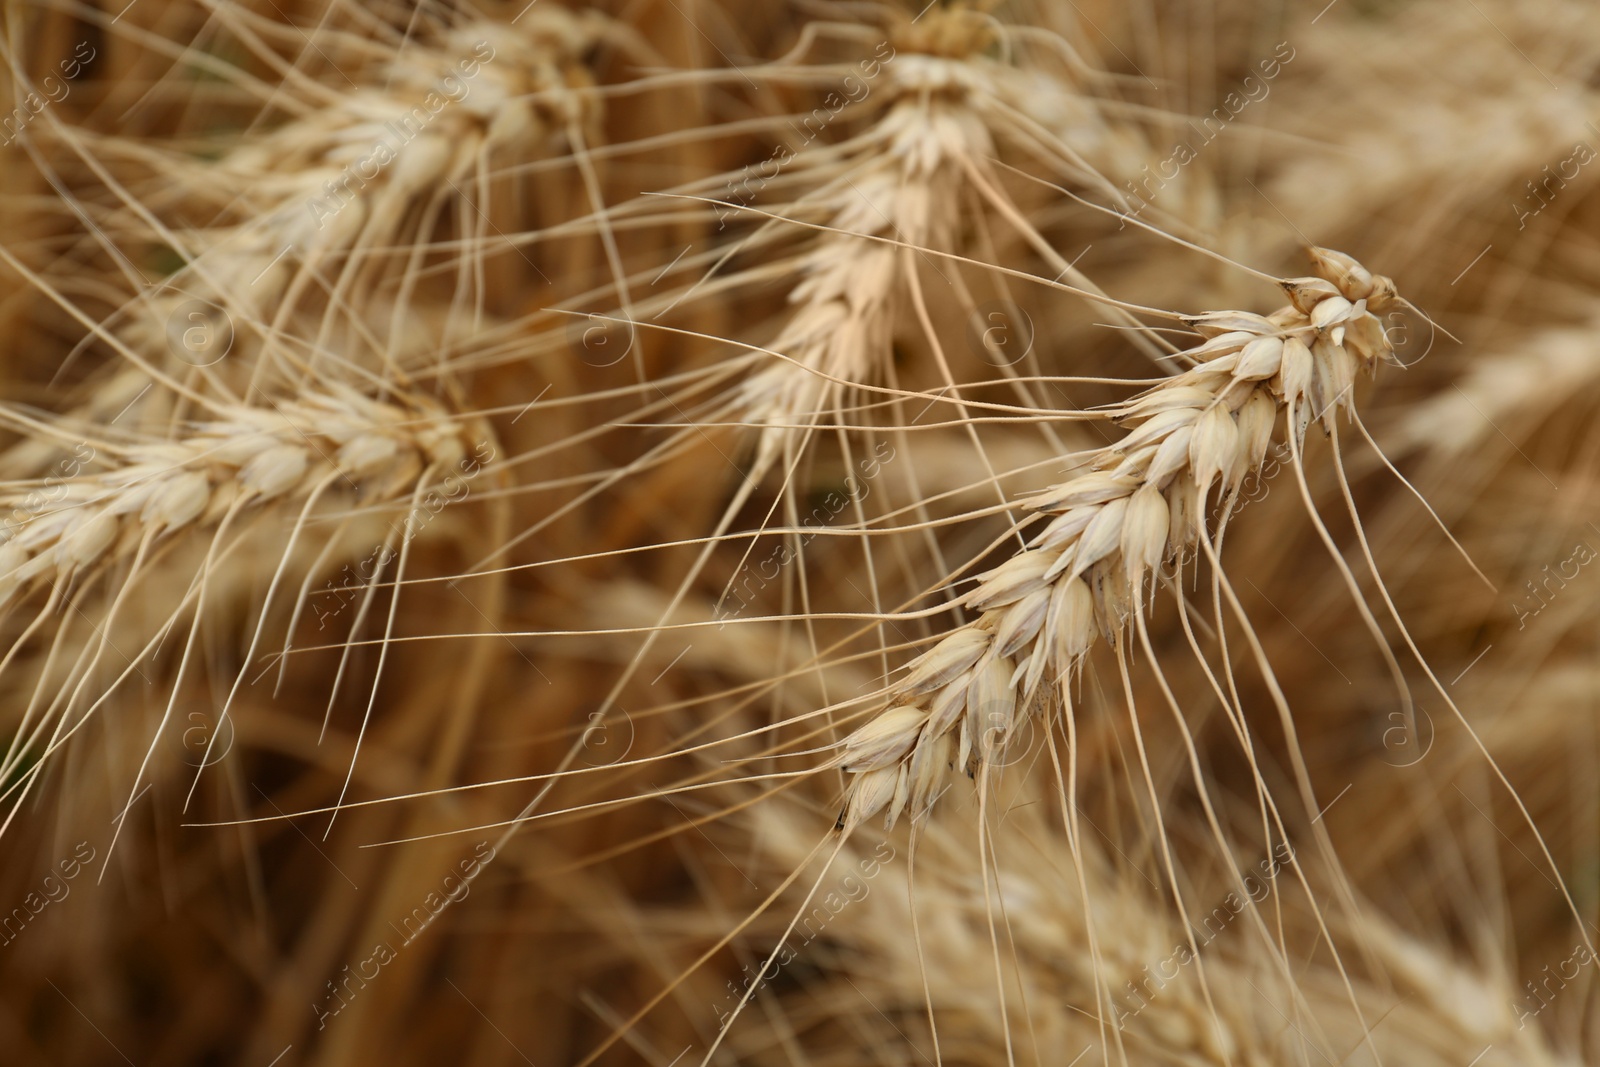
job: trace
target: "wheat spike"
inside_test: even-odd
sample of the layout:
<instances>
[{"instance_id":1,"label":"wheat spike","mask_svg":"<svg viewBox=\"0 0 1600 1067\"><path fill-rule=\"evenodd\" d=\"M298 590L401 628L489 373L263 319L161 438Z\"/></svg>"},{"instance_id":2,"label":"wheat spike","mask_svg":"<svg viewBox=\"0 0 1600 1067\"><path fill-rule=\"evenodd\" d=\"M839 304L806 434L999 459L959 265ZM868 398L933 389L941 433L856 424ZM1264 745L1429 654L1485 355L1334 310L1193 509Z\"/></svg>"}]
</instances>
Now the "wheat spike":
<instances>
[{"instance_id":1,"label":"wheat spike","mask_svg":"<svg viewBox=\"0 0 1600 1067\"><path fill-rule=\"evenodd\" d=\"M9 506L11 520L0 534L0 598L7 600L42 581L67 581L112 554L195 523L214 522L230 509L280 499L302 503L312 493L342 482L361 503L387 502L408 494L426 471L451 472L488 439L487 427L452 418L439 404L422 396L402 403L376 401L346 387L330 385L325 393L270 408L219 405L211 419L194 423L178 440L116 448L107 468L59 480L43 504L30 484L0 494L0 507ZM67 437L72 430L58 426L53 436Z\"/></svg>"},{"instance_id":2,"label":"wheat spike","mask_svg":"<svg viewBox=\"0 0 1600 1067\"><path fill-rule=\"evenodd\" d=\"M915 22L901 17L890 23L887 58L868 60L878 84L864 82L862 103L888 97L872 127L840 148L819 144L800 151L797 166L815 166L828 182L821 195L802 198L801 205L827 207L826 231L796 264L803 278L788 294L793 309L770 348L789 357L763 368L742 383L735 405L757 429L756 470L770 469L804 428L833 411L844 385L882 381L896 323L909 310L926 320L926 302L918 276L925 260L915 249L953 251L970 236L973 194L1016 224L1022 217L994 180L991 161L1001 143L1036 152L1045 139L1077 186L1115 193L1108 175L1134 174L1147 147L1103 119L1096 100L1073 85L1026 67L997 62L982 53L997 42L997 24L962 4L925 11ZM947 385L956 385L937 342L929 337ZM842 150L848 157L843 169L834 161Z\"/></svg>"},{"instance_id":3,"label":"wheat spike","mask_svg":"<svg viewBox=\"0 0 1600 1067\"><path fill-rule=\"evenodd\" d=\"M1113 641L1125 630L1160 566L1198 542L1209 495L1233 493L1264 462L1280 413L1298 442L1314 416L1330 427L1337 413L1351 407L1354 378L1394 354L1378 316L1398 300L1394 284L1340 253L1313 247L1310 254L1319 276L1283 281L1291 303L1268 317L1241 312L1210 313L1188 320L1208 340L1181 353L1196 365L1112 410L1118 420L1137 427L1122 440L1091 455L1093 470L1026 499L1026 507L1053 518L1025 550L985 575L964 601L983 613L913 661L907 674L884 694L885 711L845 739L835 762L854 775L840 823L849 829L884 809L891 826L908 807L914 817L926 815L953 765L971 773L999 748L1039 695L1042 682L1068 681L1099 635Z\"/></svg>"}]
</instances>

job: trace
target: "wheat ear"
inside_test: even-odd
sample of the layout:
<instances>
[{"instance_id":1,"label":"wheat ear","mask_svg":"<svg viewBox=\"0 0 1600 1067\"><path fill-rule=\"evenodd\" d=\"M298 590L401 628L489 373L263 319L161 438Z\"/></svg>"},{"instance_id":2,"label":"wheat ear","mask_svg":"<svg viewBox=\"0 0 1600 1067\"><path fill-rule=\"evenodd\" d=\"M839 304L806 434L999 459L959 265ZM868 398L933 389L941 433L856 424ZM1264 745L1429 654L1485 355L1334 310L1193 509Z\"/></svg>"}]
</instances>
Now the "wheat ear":
<instances>
[{"instance_id":1,"label":"wheat ear","mask_svg":"<svg viewBox=\"0 0 1600 1067\"><path fill-rule=\"evenodd\" d=\"M13 518L0 531L0 604L44 581L65 582L95 566L109 554L132 550L143 538L162 536L199 522L214 521L233 508L279 500L303 502L342 481L363 504L392 501L410 493L428 468L446 473L464 462L475 447L487 441L488 429L453 418L434 401L420 396L397 404L377 401L332 383L319 395L269 408L218 404L211 420L195 423L180 440L116 448L111 467L64 479L51 486L49 506L40 507L38 492L26 484L0 493L0 504ZM68 427L49 427L47 431L62 439L72 436Z\"/></svg>"},{"instance_id":2,"label":"wheat ear","mask_svg":"<svg viewBox=\"0 0 1600 1067\"><path fill-rule=\"evenodd\" d=\"M755 470L769 470L806 430L835 409L846 384L873 384L885 378L892 335L902 316L915 314L945 385L958 397L956 378L930 323L929 299L922 290L920 248L951 252L977 241L970 233L984 204L1015 226L1024 217L988 176L1000 143L1034 154L1046 143L1051 160L1079 185L1116 195L1114 186L1100 171L1135 170L1125 130L1100 116L1098 101L1046 72L994 61L981 53L997 43L997 23L963 3L892 22L886 34L894 49L878 74L887 103L870 128L843 146L810 147L797 154L802 165L819 169L829 180L820 195L799 198L800 205L827 207L826 231L798 261L803 278L788 294L792 312L769 347L790 357L765 367L743 382L734 406L758 429ZM957 298L970 307L974 300L957 274ZM1060 272L1080 285L1089 283L1068 264Z\"/></svg>"},{"instance_id":3,"label":"wheat ear","mask_svg":"<svg viewBox=\"0 0 1600 1067\"><path fill-rule=\"evenodd\" d=\"M913 661L906 675L887 689L879 715L844 739L834 763L855 774L839 822L847 829L885 809L890 826L909 807L914 819L927 814L954 766L974 774L1036 702L1043 682L1069 681L1099 635L1117 641L1142 603L1161 566L1195 544L1205 532L1203 516L1210 493L1235 493L1249 473L1262 467L1280 414L1298 442L1316 412L1329 428L1337 412L1350 407L1355 376L1394 354L1378 315L1398 301L1394 284L1341 253L1315 248L1309 251L1319 276L1283 281L1291 303L1268 317L1246 312L1209 313L1187 320L1207 341L1180 354L1195 366L1111 410L1118 420L1137 427L1119 442L1091 453L1093 469L1024 501L1027 507L1052 518L1026 549L986 575L964 601L983 613Z\"/></svg>"},{"instance_id":4,"label":"wheat ear","mask_svg":"<svg viewBox=\"0 0 1600 1067\"><path fill-rule=\"evenodd\" d=\"M464 248L458 270L463 285L484 284L481 265L474 271L468 262L489 238L491 161L503 168L568 139L582 143L595 138L600 113L585 55L616 26L604 16L539 5L514 23L474 20L410 42L379 69L355 72L360 83L347 91L300 80L285 106L297 112L273 130L232 147L213 163L182 155L143 153L170 187L154 204L193 218L196 203L206 205L204 226L156 224L155 235L183 254L188 263L167 284L143 299L132 327L136 340L153 350L176 349L173 328L196 298L215 303L241 332L248 323L270 341L285 329L289 315L327 300L321 343L335 314L365 307L398 276L388 334L395 339L405 332L402 314L420 280L419 268L441 219L454 219ZM287 357L279 345L267 344L255 362L234 359L207 372L227 380L248 366L253 384ZM129 225L150 221L140 205ZM324 343L309 358L326 359L321 349L342 346ZM173 352L185 362L205 353ZM369 327L356 327L358 348Z\"/></svg>"}]
</instances>

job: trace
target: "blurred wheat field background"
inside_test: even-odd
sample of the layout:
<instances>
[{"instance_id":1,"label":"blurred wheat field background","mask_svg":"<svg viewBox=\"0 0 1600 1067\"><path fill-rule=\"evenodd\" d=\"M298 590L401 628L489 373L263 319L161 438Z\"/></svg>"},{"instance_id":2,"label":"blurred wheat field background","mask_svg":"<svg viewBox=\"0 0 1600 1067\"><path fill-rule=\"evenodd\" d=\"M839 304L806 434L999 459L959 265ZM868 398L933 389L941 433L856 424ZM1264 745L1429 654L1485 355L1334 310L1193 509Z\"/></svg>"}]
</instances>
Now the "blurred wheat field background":
<instances>
[{"instance_id":1,"label":"blurred wheat field background","mask_svg":"<svg viewBox=\"0 0 1600 1067\"><path fill-rule=\"evenodd\" d=\"M1600 566L1600 11L1576 0L883 2L171 0L6 0L0 102L0 495L0 802L0 1059L15 1064L956 1064L1516 1067L1600 1063Z\"/></svg>"}]
</instances>

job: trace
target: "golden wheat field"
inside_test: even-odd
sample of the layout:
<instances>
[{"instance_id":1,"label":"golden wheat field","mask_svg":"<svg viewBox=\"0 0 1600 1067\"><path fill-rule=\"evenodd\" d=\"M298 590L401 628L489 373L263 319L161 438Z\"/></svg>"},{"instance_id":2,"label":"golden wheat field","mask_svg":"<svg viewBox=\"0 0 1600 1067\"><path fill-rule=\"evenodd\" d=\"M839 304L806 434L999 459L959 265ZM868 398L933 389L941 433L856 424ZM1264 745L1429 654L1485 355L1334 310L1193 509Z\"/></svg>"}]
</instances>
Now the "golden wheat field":
<instances>
[{"instance_id":1,"label":"golden wheat field","mask_svg":"<svg viewBox=\"0 0 1600 1067\"><path fill-rule=\"evenodd\" d=\"M426 0L4 0L0 160L0 1064L912 1067L1578 1067L1600 1060L1600 8L1584 0Z\"/></svg>"}]
</instances>

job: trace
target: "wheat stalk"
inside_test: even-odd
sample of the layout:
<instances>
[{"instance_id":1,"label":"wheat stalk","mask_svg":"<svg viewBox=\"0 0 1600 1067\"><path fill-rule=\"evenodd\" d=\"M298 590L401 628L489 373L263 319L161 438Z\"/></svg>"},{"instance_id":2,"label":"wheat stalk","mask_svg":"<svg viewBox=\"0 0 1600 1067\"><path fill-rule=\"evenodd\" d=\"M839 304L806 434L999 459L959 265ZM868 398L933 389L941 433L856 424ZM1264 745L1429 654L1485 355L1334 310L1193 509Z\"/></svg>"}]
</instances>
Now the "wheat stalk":
<instances>
[{"instance_id":1,"label":"wheat stalk","mask_svg":"<svg viewBox=\"0 0 1600 1067\"><path fill-rule=\"evenodd\" d=\"M1187 320L1209 340L1182 353L1196 365L1112 410L1113 417L1136 428L1120 441L1090 454L1092 470L1029 498L1025 506L1052 519L1025 550L982 577L963 602L983 613L910 663L906 675L887 689L881 714L845 738L834 762L854 774L840 822L847 830L886 808L890 826L908 807L914 817L926 816L953 766L974 775L1032 706L1043 682L1067 682L1100 635L1113 642L1125 631L1161 567L1205 536L1205 508L1211 493L1232 494L1264 462L1280 413L1297 443L1315 414L1330 428L1337 413L1351 407L1355 376L1394 354L1378 315L1399 301L1393 283L1340 253L1314 247L1310 252L1319 276L1283 281L1291 303L1269 316L1243 312L1210 313Z\"/></svg>"}]
</instances>

